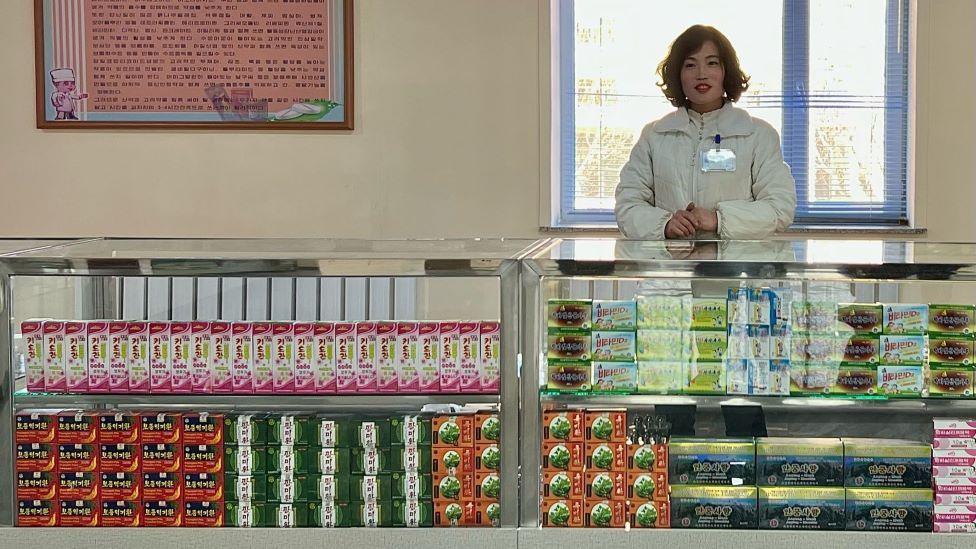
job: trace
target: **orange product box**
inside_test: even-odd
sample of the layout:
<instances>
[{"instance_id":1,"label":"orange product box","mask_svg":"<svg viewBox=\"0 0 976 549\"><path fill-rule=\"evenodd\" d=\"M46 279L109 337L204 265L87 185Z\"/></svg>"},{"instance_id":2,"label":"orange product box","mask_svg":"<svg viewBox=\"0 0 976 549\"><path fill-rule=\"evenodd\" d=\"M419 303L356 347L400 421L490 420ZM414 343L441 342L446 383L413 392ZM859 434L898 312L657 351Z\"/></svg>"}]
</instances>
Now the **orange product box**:
<instances>
[{"instance_id":1,"label":"orange product box","mask_svg":"<svg viewBox=\"0 0 976 549\"><path fill-rule=\"evenodd\" d=\"M18 443L16 446L16 461L15 466L17 471L30 471L45 472L54 471L57 466L58 448L57 444L49 443Z\"/></svg>"},{"instance_id":2,"label":"orange product box","mask_svg":"<svg viewBox=\"0 0 976 549\"><path fill-rule=\"evenodd\" d=\"M142 474L133 472L100 472L100 496L102 500L119 501L133 501L141 499Z\"/></svg>"},{"instance_id":3,"label":"orange product box","mask_svg":"<svg viewBox=\"0 0 976 549\"><path fill-rule=\"evenodd\" d=\"M667 472L650 472L630 471L627 476L627 497L632 500L637 501L667 501L669 492Z\"/></svg>"},{"instance_id":4,"label":"orange product box","mask_svg":"<svg viewBox=\"0 0 976 549\"><path fill-rule=\"evenodd\" d=\"M183 427L182 432L182 443L192 445L206 445L221 444L223 441L223 414L210 414L205 413L182 413L182 420Z\"/></svg>"},{"instance_id":5,"label":"orange product box","mask_svg":"<svg viewBox=\"0 0 976 549\"><path fill-rule=\"evenodd\" d=\"M622 442L598 443L586 442L586 470L593 470L616 471L626 471L627 459L627 445Z\"/></svg>"},{"instance_id":6,"label":"orange product box","mask_svg":"<svg viewBox=\"0 0 976 549\"><path fill-rule=\"evenodd\" d=\"M69 500L61 499L59 502L59 507L58 527L94 527L99 525L100 511L100 503L97 499L93 500Z\"/></svg>"},{"instance_id":7,"label":"orange product box","mask_svg":"<svg viewBox=\"0 0 976 549\"><path fill-rule=\"evenodd\" d=\"M649 444L641 445L633 444L628 447L628 458L627 469L630 471L659 471L666 472L668 469L668 449L666 444Z\"/></svg>"},{"instance_id":8,"label":"orange product box","mask_svg":"<svg viewBox=\"0 0 976 549\"><path fill-rule=\"evenodd\" d=\"M453 475L439 474L434 474L432 478L433 484L433 496L434 500L450 501L473 500L475 497L475 487L474 489L475 478L474 474Z\"/></svg>"},{"instance_id":9,"label":"orange product box","mask_svg":"<svg viewBox=\"0 0 976 549\"><path fill-rule=\"evenodd\" d=\"M474 430L475 418L473 414L467 415L439 415L434 417L432 421L432 445L436 447L471 447L474 443Z\"/></svg>"},{"instance_id":10,"label":"orange product box","mask_svg":"<svg viewBox=\"0 0 976 549\"><path fill-rule=\"evenodd\" d=\"M17 471L17 479L16 496L18 500L51 500L57 498L58 478L56 473L50 471L46 472L38 471L33 472Z\"/></svg>"},{"instance_id":11,"label":"orange product box","mask_svg":"<svg viewBox=\"0 0 976 549\"><path fill-rule=\"evenodd\" d=\"M145 413L141 415L141 443L146 444L172 444L181 442L182 424L182 418L180 413L166 412L159 413Z\"/></svg>"},{"instance_id":12,"label":"orange product box","mask_svg":"<svg viewBox=\"0 0 976 549\"><path fill-rule=\"evenodd\" d=\"M585 463L584 443L578 442L567 442L563 443L553 442L544 442L542 448L542 466L543 470L554 471L564 470L569 471L584 471Z\"/></svg>"},{"instance_id":13,"label":"orange product box","mask_svg":"<svg viewBox=\"0 0 976 549\"><path fill-rule=\"evenodd\" d=\"M585 414L585 424L584 437L587 442L627 442L627 415L626 411L587 411Z\"/></svg>"},{"instance_id":14,"label":"orange product box","mask_svg":"<svg viewBox=\"0 0 976 549\"><path fill-rule=\"evenodd\" d=\"M541 492L543 499L582 499L585 494L585 476L583 472L579 471L547 471L543 473Z\"/></svg>"},{"instance_id":15,"label":"orange product box","mask_svg":"<svg viewBox=\"0 0 976 549\"><path fill-rule=\"evenodd\" d=\"M98 433L99 441L103 444L133 444L138 442L140 438L140 419L138 413L127 413L118 412L102 414L99 417L99 429Z\"/></svg>"},{"instance_id":16,"label":"orange product box","mask_svg":"<svg viewBox=\"0 0 976 549\"><path fill-rule=\"evenodd\" d=\"M58 414L57 419L57 439L60 444L94 444L98 439L98 414L89 412L75 411L66 411Z\"/></svg>"},{"instance_id":17,"label":"orange product box","mask_svg":"<svg viewBox=\"0 0 976 549\"><path fill-rule=\"evenodd\" d=\"M149 527L178 527L183 525L183 504L181 500L169 501L156 501L144 500L142 511L143 525Z\"/></svg>"},{"instance_id":18,"label":"orange product box","mask_svg":"<svg viewBox=\"0 0 976 549\"><path fill-rule=\"evenodd\" d=\"M584 519L585 505L583 499L550 499L548 498L543 500L541 507L541 523L543 527L563 527L576 528L583 527L584 523Z\"/></svg>"},{"instance_id":19,"label":"orange product box","mask_svg":"<svg viewBox=\"0 0 976 549\"><path fill-rule=\"evenodd\" d=\"M94 444L58 444L58 466L60 471L83 472L97 470L99 453L98 445Z\"/></svg>"},{"instance_id":20,"label":"orange product box","mask_svg":"<svg viewBox=\"0 0 976 549\"><path fill-rule=\"evenodd\" d=\"M142 444L141 470L144 472L178 472L181 468L183 457L183 445L179 444Z\"/></svg>"},{"instance_id":21,"label":"orange product box","mask_svg":"<svg viewBox=\"0 0 976 549\"><path fill-rule=\"evenodd\" d=\"M99 457L100 465L100 471L105 472L134 472L139 471L142 454L141 444L101 444Z\"/></svg>"},{"instance_id":22,"label":"orange product box","mask_svg":"<svg viewBox=\"0 0 976 549\"><path fill-rule=\"evenodd\" d=\"M500 518L500 502L489 500L483 501L476 501L475 522L475 526L488 527L498 527Z\"/></svg>"},{"instance_id":23,"label":"orange product box","mask_svg":"<svg viewBox=\"0 0 976 549\"><path fill-rule=\"evenodd\" d=\"M205 501L201 502L195 501L184 501L183 518L183 525L187 527L201 527L210 528L223 526L223 506L222 502L217 502Z\"/></svg>"},{"instance_id":24,"label":"orange product box","mask_svg":"<svg viewBox=\"0 0 976 549\"><path fill-rule=\"evenodd\" d=\"M471 447L436 447L432 449L432 472L444 474L469 474L475 472L475 448Z\"/></svg>"},{"instance_id":25,"label":"orange product box","mask_svg":"<svg viewBox=\"0 0 976 549\"><path fill-rule=\"evenodd\" d=\"M632 528L670 528L670 503L666 501L631 501L628 508L629 523Z\"/></svg>"},{"instance_id":26,"label":"orange product box","mask_svg":"<svg viewBox=\"0 0 976 549\"><path fill-rule=\"evenodd\" d=\"M144 473L142 475L142 497L144 501L175 501L180 500L183 496L183 476L179 473L168 472L162 473Z\"/></svg>"},{"instance_id":27,"label":"orange product box","mask_svg":"<svg viewBox=\"0 0 976 549\"><path fill-rule=\"evenodd\" d=\"M627 473L623 471L587 471L585 474L585 498L593 499L627 500Z\"/></svg>"},{"instance_id":28,"label":"orange product box","mask_svg":"<svg viewBox=\"0 0 976 549\"><path fill-rule=\"evenodd\" d=\"M71 500L94 500L99 498L99 489L100 485L98 472L70 472L60 471L58 474L58 489L59 499L64 501Z\"/></svg>"},{"instance_id":29,"label":"orange product box","mask_svg":"<svg viewBox=\"0 0 976 549\"><path fill-rule=\"evenodd\" d=\"M477 526L476 516L477 510L477 504L473 501L462 501L434 500L434 527L442 527Z\"/></svg>"},{"instance_id":30,"label":"orange product box","mask_svg":"<svg viewBox=\"0 0 976 549\"><path fill-rule=\"evenodd\" d=\"M596 499L594 500L584 500L584 527L599 528L625 528L627 519L627 502L622 500L604 500Z\"/></svg>"},{"instance_id":31,"label":"orange product box","mask_svg":"<svg viewBox=\"0 0 976 549\"><path fill-rule=\"evenodd\" d=\"M475 500L480 502L483 501L498 501L500 497L501 479L497 470L490 472L479 472L475 473L474 480Z\"/></svg>"},{"instance_id":32,"label":"orange product box","mask_svg":"<svg viewBox=\"0 0 976 549\"><path fill-rule=\"evenodd\" d=\"M215 445L184 445L183 450L183 473L215 473L223 471L223 444L217 444Z\"/></svg>"},{"instance_id":33,"label":"orange product box","mask_svg":"<svg viewBox=\"0 0 976 549\"><path fill-rule=\"evenodd\" d=\"M581 442L585 440L584 434L585 428L585 412L580 410L570 410L566 411L547 411L543 412L543 441L564 441Z\"/></svg>"},{"instance_id":34,"label":"orange product box","mask_svg":"<svg viewBox=\"0 0 976 549\"><path fill-rule=\"evenodd\" d=\"M55 416L51 415L32 412L17 413L15 420L15 439L16 443L52 443L56 441L57 429L57 422Z\"/></svg>"},{"instance_id":35,"label":"orange product box","mask_svg":"<svg viewBox=\"0 0 976 549\"><path fill-rule=\"evenodd\" d=\"M17 503L17 527L52 527L57 525L59 512L60 507L57 500L47 500L41 499L27 500L19 499Z\"/></svg>"},{"instance_id":36,"label":"orange product box","mask_svg":"<svg viewBox=\"0 0 976 549\"><path fill-rule=\"evenodd\" d=\"M475 423L474 444L496 443L500 442L500 417L498 413L494 412L479 412L475 414Z\"/></svg>"},{"instance_id":37,"label":"orange product box","mask_svg":"<svg viewBox=\"0 0 976 549\"><path fill-rule=\"evenodd\" d=\"M224 475L221 473L184 473L183 480L184 499L187 501L200 502L221 502L224 498L223 490L224 484Z\"/></svg>"},{"instance_id":38,"label":"orange product box","mask_svg":"<svg viewBox=\"0 0 976 549\"><path fill-rule=\"evenodd\" d=\"M142 502L138 500L117 500L101 499L101 526L106 527L133 527L140 526L142 521Z\"/></svg>"},{"instance_id":39,"label":"orange product box","mask_svg":"<svg viewBox=\"0 0 976 549\"><path fill-rule=\"evenodd\" d=\"M475 446L475 471L496 472L500 470L500 466L501 456L499 444L479 444Z\"/></svg>"}]
</instances>

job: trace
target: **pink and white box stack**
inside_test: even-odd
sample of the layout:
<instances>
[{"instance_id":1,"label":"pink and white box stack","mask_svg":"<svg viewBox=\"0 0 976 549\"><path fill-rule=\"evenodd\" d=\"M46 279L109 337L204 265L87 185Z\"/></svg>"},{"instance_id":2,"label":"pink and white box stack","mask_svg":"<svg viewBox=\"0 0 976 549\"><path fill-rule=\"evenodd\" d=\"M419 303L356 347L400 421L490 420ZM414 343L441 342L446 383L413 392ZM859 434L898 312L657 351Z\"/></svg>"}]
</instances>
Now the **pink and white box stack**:
<instances>
[{"instance_id":1,"label":"pink and white box stack","mask_svg":"<svg viewBox=\"0 0 976 549\"><path fill-rule=\"evenodd\" d=\"M947 419L935 418L934 423L933 454L933 485L935 496L933 531L939 533L976 533L976 419Z\"/></svg>"}]
</instances>

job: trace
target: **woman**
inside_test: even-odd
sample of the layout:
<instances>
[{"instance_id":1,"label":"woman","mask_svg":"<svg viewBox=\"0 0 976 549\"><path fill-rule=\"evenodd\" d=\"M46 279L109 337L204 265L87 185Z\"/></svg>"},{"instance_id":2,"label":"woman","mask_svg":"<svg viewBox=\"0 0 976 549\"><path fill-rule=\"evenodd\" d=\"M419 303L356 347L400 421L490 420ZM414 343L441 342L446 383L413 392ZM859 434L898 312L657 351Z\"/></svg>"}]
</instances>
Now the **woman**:
<instances>
[{"instance_id":1,"label":"woman","mask_svg":"<svg viewBox=\"0 0 976 549\"><path fill-rule=\"evenodd\" d=\"M723 239L763 239L788 226L793 222L796 200L794 179L783 159L778 133L770 125L733 106L747 88L749 79L740 68L736 52L727 38L713 27L697 25L689 28L674 41L667 56L658 67L663 93L678 110L645 126L623 170L616 192L616 218L625 237L638 239L709 238L717 235Z\"/></svg>"}]
</instances>

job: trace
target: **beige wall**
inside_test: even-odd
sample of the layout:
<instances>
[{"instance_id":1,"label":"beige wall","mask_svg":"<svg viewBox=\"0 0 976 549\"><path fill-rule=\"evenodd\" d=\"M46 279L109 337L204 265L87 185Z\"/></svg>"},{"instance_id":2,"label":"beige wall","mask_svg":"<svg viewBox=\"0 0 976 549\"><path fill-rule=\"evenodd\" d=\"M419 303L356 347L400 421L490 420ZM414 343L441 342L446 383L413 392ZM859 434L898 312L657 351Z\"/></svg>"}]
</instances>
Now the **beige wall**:
<instances>
[{"instance_id":1,"label":"beige wall","mask_svg":"<svg viewBox=\"0 0 976 549\"><path fill-rule=\"evenodd\" d=\"M360 237L535 236L539 225L541 171L539 63L540 3L526 0L358 0L356 15L357 128L352 134L189 132L88 132L35 130L32 43L32 1L6 0L0 18L0 72L4 77L0 135L0 236L138 235L147 236L340 236ZM917 218L935 240L976 240L976 169L968 162L973 150L976 106L965 91L976 87L976 40L966 26L976 18L976 3L971 0L918 0Z\"/></svg>"}]
</instances>

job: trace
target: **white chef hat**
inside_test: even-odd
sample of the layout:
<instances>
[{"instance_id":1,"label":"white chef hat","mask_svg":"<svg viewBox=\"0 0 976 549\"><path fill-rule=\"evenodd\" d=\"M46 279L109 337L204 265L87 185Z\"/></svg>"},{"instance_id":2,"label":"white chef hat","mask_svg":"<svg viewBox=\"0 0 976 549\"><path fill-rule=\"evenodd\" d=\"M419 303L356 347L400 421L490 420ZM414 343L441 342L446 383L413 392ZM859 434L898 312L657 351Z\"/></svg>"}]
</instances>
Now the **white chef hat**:
<instances>
[{"instance_id":1,"label":"white chef hat","mask_svg":"<svg viewBox=\"0 0 976 549\"><path fill-rule=\"evenodd\" d=\"M54 83L71 81L75 81L75 76L74 71L70 68L58 68L50 71L51 76Z\"/></svg>"}]
</instances>

